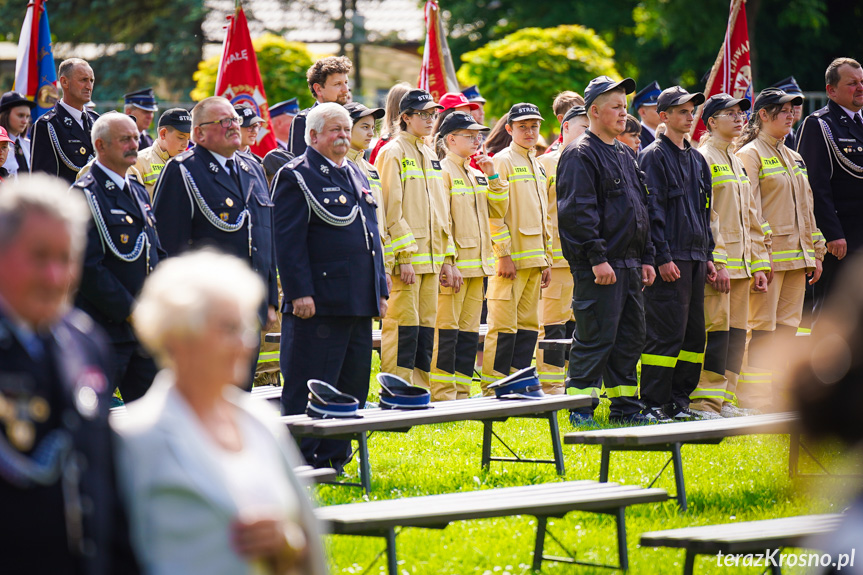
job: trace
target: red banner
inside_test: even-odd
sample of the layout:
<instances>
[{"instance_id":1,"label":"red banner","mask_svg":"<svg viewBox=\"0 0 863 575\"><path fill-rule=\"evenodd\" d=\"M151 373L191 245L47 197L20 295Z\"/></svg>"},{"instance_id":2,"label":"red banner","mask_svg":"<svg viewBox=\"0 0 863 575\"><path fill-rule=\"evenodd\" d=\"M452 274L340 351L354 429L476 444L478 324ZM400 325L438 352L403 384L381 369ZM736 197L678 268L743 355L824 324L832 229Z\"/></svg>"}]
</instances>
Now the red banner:
<instances>
[{"instance_id":1,"label":"red banner","mask_svg":"<svg viewBox=\"0 0 863 575\"><path fill-rule=\"evenodd\" d=\"M234 15L228 17L229 23L219 66L216 84L215 95L225 97L235 105L244 105L252 107L265 122L258 133L257 143L251 146L251 150L260 156L264 156L268 152L276 147L276 141L270 122L270 114L254 48L251 40L246 17L242 8L239 4Z\"/></svg>"},{"instance_id":2,"label":"red banner","mask_svg":"<svg viewBox=\"0 0 863 575\"><path fill-rule=\"evenodd\" d=\"M427 0L425 7L425 19L427 34L423 54L423 60L419 79L418 87L427 91L431 94L435 102L438 102L443 95L448 92L459 92L459 86L456 78L455 71L440 17L440 10L438 4L432 0Z\"/></svg>"},{"instance_id":3,"label":"red banner","mask_svg":"<svg viewBox=\"0 0 863 575\"><path fill-rule=\"evenodd\" d=\"M736 98L746 98L752 101L753 97L753 86L750 56L750 46L745 7L745 0L732 0L730 14L725 39L704 91L707 98L720 93L726 93ZM694 133L695 140L699 140L706 129L700 118Z\"/></svg>"}]
</instances>

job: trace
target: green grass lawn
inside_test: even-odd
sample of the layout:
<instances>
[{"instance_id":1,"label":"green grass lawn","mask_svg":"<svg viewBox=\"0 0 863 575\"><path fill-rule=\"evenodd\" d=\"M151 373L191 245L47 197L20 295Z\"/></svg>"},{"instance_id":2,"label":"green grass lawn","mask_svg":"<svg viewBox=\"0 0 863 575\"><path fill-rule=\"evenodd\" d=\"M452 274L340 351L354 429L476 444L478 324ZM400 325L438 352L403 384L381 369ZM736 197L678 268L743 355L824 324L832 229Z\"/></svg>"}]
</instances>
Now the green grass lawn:
<instances>
[{"instance_id":1,"label":"green grass lawn","mask_svg":"<svg viewBox=\"0 0 863 575\"><path fill-rule=\"evenodd\" d=\"M631 574L681 574L685 552L671 549L642 548L638 544L640 533L682 527L842 511L845 495L856 486L854 480L828 479L789 479L788 470L789 436L753 436L728 439L716 446L689 445L682 448L689 509L683 514L674 501L628 507L626 520ZM370 440L372 468L372 499L388 499L560 481L599 478L600 447L564 445L566 477L557 476L553 465L493 463L489 472L480 470L482 424L476 421L417 427L407 433L375 434ZM535 531L535 518L522 516L452 523L445 530L405 529L397 538L400 574L433 574L437 575L473 573L499 575L530 573ZM586 562L616 563L615 523L612 516L576 512L550 522L548 530ZM384 539L346 536L327 536L326 541L329 562L332 573L363 573L384 547ZM547 420L513 419L495 426L498 434L524 457L552 458ZM619 452L612 454L610 481L646 486L668 458L662 453ZM316 489L320 506L364 501L361 488L321 486ZM715 557L701 557L696 563L696 573L760 573L759 568L718 568ZM610 570L545 562L543 573L609 573ZM838 455L838 449L822 447L818 454L834 468L854 468ZM674 482L669 468L655 485L674 493ZM565 413L558 414L562 434L572 430ZM546 553L560 556L563 552L547 537ZM801 456L801 470L812 472L818 470L805 456ZM369 573L386 573L384 561L378 558ZM353 480L358 479L355 461L345 471ZM607 418L607 406L601 405L599 419ZM807 571L785 568L783 573L803 573ZM503 456L503 449L498 443L493 452ZM379 387L372 385L372 397Z\"/></svg>"}]
</instances>

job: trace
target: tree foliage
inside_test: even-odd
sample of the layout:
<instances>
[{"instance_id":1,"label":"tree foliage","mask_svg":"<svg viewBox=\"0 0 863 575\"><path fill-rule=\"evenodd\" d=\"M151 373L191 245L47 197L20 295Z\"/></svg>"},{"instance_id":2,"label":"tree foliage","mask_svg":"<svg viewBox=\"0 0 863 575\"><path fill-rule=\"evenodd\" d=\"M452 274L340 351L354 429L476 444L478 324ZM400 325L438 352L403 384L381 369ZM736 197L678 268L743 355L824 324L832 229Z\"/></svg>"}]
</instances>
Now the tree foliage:
<instances>
[{"instance_id":1,"label":"tree foliage","mask_svg":"<svg viewBox=\"0 0 863 575\"><path fill-rule=\"evenodd\" d=\"M555 95L562 90L575 86L582 90L591 79L599 75L620 77L615 67L613 50L592 31L577 25L566 25L553 28L527 28L519 30L462 56L464 63L458 71L458 78L464 85L479 84L488 99L487 114L500 118L514 103L531 102L546 110L544 114L547 119L554 116L547 112Z\"/></svg>"},{"instance_id":2,"label":"tree foliage","mask_svg":"<svg viewBox=\"0 0 863 575\"><path fill-rule=\"evenodd\" d=\"M306 81L306 71L314 63L304 44L296 42L289 42L269 32L253 40L254 47L268 102L271 104L298 96L301 109L310 106L314 102ZM200 62L193 76L197 86L190 93L193 100L198 101L214 94L220 56L216 56Z\"/></svg>"}]
</instances>

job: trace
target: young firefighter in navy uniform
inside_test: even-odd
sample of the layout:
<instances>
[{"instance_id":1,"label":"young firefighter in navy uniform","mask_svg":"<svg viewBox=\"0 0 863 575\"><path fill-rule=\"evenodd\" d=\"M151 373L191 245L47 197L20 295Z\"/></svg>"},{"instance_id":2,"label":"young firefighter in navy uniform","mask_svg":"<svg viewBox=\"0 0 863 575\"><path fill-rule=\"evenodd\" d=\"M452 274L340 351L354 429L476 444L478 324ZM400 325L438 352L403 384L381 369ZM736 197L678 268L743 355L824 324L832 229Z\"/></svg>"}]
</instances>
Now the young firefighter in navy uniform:
<instances>
[{"instance_id":1,"label":"young firefighter in navy uniform","mask_svg":"<svg viewBox=\"0 0 863 575\"><path fill-rule=\"evenodd\" d=\"M99 115L89 110L86 105L91 99L95 80L92 69L86 61L76 58L70 58L62 62L58 69L58 78L63 91L63 98L56 103L53 109L45 113L34 123L31 140L31 172L41 171L64 179L71 185L75 180L80 169L93 159L94 153L90 135L93 124Z\"/></svg>"},{"instance_id":2,"label":"young firefighter in navy uniform","mask_svg":"<svg viewBox=\"0 0 863 575\"><path fill-rule=\"evenodd\" d=\"M657 280L645 293L647 340L642 356L641 399L646 405L643 415L655 422L666 422L672 419L690 419L694 416L689 409L690 395L697 387L703 362L706 339L704 308L704 287L707 280L713 283L721 275L722 293L728 293L728 276L724 266L718 273L713 262L714 241L710 225L712 182L710 169L704 157L695 150L686 138L692 126L696 107L706 101L702 93L690 94L678 85L663 91L658 98L657 109L668 130L638 154L638 161L646 176L650 201L651 233L656 252Z\"/></svg>"},{"instance_id":3,"label":"young firefighter in navy uniform","mask_svg":"<svg viewBox=\"0 0 863 575\"><path fill-rule=\"evenodd\" d=\"M157 184L154 209L162 245L170 256L194 247L211 246L244 260L260 275L268 289L268 295L259 315L263 327L267 329L278 321L276 310L278 295L273 242L273 207L263 170L259 164L236 153L241 144L240 120L229 101L220 97L210 97L199 102L192 111L192 126L195 148L178 155L166 164ZM249 388L254 376L255 364L250 365Z\"/></svg>"},{"instance_id":4,"label":"young firefighter in navy uniform","mask_svg":"<svg viewBox=\"0 0 863 575\"><path fill-rule=\"evenodd\" d=\"M278 265L284 293L281 350L281 362L284 385L282 396L282 412L287 415L302 414L306 406L308 379L319 379L354 397L363 405L368 395L372 353L372 318L386 316L388 294L382 247L376 214L376 200L367 179L357 165L345 159L350 148L352 121L347 109L336 103L324 103L315 107L307 116L306 137L308 146L302 155L286 164L277 174L273 182ZM350 441L306 439L301 442L301 451L310 465L341 470L350 457Z\"/></svg>"},{"instance_id":5,"label":"young firefighter in navy uniform","mask_svg":"<svg viewBox=\"0 0 863 575\"><path fill-rule=\"evenodd\" d=\"M594 424L593 413L599 402L600 387L603 383L611 403L610 419L627 422L644 422L638 396L636 366L645 341L643 287L651 285L655 278L647 205L647 191L633 151L616 138L626 127L626 94L635 91L635 82L630 78L617 82L604 75L592 80L584 91L590 126L584 136L564 149L557 167L558 221L562 251L571 268L574 280L573 308L576 322L566 383L573 393L593 395L593 406L571 412L570 421L575 425Z\"/></svg>"},{"instance_id":6,"label":"young firefighter in navy uniform","mask_svg":"<svg viewBox=\"0 0 863 575\"><path fill-rule=\"evenodd\" d=\"M71 188L85 197L92 213L94 224L89 231L80 288L76 297L76 306L89 314L108 334L114 351L112 378L126 403L142 397L149 388L158 370L152 358L139 345L130 322L135 299L148 275L164 255L160 246L146 188L132 176L125 176L127 169L137 160L138 132L136 124L128 115L111 112L99 118L92 129L96 159L89 172Z\"/></svg>"}]
</instances>

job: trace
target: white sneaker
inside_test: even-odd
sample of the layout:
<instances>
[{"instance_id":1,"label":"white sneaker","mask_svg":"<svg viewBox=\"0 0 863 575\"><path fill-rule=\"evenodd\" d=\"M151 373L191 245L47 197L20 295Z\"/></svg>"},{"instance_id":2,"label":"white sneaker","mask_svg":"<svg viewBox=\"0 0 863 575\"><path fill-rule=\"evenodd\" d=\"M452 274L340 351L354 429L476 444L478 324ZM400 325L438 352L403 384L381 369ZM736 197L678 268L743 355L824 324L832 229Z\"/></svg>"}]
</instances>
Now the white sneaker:
<instances>
[{"instance_id":1,"label":"white sneaker","mask_svg":"<svg viewBox=\"0 0 863 575\"><path fill-rule=\"evenodd\" d=\"M727 418L748 416L761 414L762 412L754 408L750 409L738 407L730 403L724 403L721 409L720 416Z\"/></svg>"},{"instance_id":2,"label":"white sneaker","mask_svg":"<svg viewBox=\"0 0 863 575\"><path fill-rule=\"evenodd\" d=\"M710 420L723 419L723 416L718 413L707 411L692 409L690 408L691 413L698 419L703 420Z\"/></svg>"}]
</instances>

